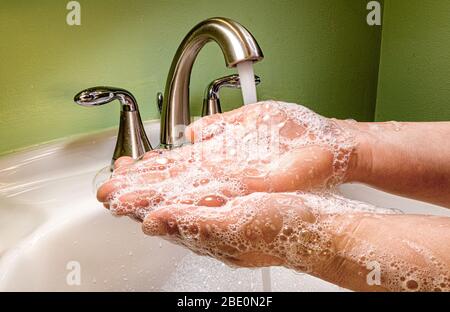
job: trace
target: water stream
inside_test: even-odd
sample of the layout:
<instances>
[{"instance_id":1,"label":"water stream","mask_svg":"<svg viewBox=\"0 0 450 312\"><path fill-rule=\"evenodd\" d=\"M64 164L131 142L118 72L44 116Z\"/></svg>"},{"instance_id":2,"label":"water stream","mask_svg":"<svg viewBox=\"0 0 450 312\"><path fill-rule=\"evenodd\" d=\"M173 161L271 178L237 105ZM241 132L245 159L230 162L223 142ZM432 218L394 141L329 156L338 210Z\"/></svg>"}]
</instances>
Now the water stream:
<instances>
[{"instance_id":1,"label":"water stream","mask_svg":"<svg viewBox=\"0 0 450 312\"><path fill-rule=\"evenodd\" d=\"M258 102L257 101L257 96L255 80L254 76L253 63L251 60L246 62L238 63L237 68L240 79L240 83L242 92L243 101L244 105ZM270 268L264 268L261 270L262 278L262 287L264 292L271 292L271 275Z\"/></svg>"},{"instance_id":2,"label":"water stream","mask_svg":"<svg viewBox=\"0 0 450 312\"><path fill-rule=\"evenodd\" d=\"M257 103L257 97L255 81L254 73L253 68L253 62L249 61L248 62L244 62L237 64L237 68L240 79L240 83L242 92L244 106L246 104Z\"/></svg>"}]
</instances>

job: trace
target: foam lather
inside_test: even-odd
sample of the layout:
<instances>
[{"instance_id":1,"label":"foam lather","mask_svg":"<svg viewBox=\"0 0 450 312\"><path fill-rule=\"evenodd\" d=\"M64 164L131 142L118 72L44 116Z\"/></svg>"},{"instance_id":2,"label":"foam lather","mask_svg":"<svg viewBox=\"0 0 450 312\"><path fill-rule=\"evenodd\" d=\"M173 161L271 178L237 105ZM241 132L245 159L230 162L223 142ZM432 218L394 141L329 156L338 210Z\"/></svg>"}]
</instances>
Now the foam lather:
<instances>
[{"instance_id":1,"label":"foam lather","mask_svg":"<svg viewBox=\"0 0 450 312\"><path fill-rule=\"evenodd\" d=\"M382 282L392 290L432 290L436 288L448 291L448 271L422 246L409 246L420 252L430 262L429 270L438 270L432 274L418 270L373 246L369 242L359 241L354 249L336 250L334 236L345 233L347 226L339 216L365 214L382 218L389 214L400 213L394 210L385 209L342 197L334 188L344 180L352 153L356 146L354 138L331 119L325 118L300 105L273 101L266 101L244 106L236 111L201 119L191 127L196 142L173 150L157 150L149 152L140 161L117 168L109 182L111 190L107 200L111 212L117 215L128 215L143 222L144 232L151 235L161 235L161 221L148 217L149 213L158 210L172 215L166 226L172 231L170 239L202 255L210 255L232 265L239 265L244 259L247 266L259 266L276 263L303 272L317 272L324 263L336 256L342 256L362 266L376 255L382 270L399 271ZM329 162L328 170L319 173L315 165L322 158ZM297 173L293 164L299 163L311 169ZM432 280L426 276L441 276L442 278ZM306 193L297 189L307 187ZM300 160L294 156L303 153Z\"/></svg>"}]
</instances>

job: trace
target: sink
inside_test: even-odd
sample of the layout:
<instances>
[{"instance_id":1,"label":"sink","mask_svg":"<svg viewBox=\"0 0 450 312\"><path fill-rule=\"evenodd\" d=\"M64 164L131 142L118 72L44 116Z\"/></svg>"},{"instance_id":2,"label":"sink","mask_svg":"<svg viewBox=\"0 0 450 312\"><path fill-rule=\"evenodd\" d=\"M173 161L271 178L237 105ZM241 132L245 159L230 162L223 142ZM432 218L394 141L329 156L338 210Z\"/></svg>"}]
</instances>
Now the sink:
<instances>
[{"instance_id":1,"label":"sink","mask_svg":"<svg viewBox=\"0 0 450 312\"><path fill-rule=\"evenodd\" d=\"M92 182L95 175L100 169L108 165L114 148L116 130L112 129L99 133L57 141L0 158L0 291L262 291L261 269L233 269L211 258L197 256L188 250L159 238L145 236L141 232L139 224L127 218L115 218L95 200ZM341 187L342 193L351 198L368 202L383 207L398 208L407 213L418 213L450 216L450 211L440 207L384 193L362 185L350 184ZM346 290L313 277L286 269L272 267L272 291L342 291ZM152 121L145 124L152 146L157 146L159 137L159 122Z\"/></svg>"}]
</instances>

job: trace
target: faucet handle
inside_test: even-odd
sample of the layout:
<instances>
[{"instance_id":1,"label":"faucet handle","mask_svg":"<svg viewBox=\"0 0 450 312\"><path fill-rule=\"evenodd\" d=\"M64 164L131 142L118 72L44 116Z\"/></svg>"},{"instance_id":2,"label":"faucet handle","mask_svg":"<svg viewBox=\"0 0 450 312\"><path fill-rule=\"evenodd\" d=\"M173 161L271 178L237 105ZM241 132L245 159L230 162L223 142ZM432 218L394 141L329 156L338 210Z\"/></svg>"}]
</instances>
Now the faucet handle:
<instances>
[{"instance_id":1,"label":"faucet handle","mask_svg":"<svg viewBox=\"0 0 450 312\"><path fill-rule=\"evenodd\" d=\"M88 107L91 106L97 106L106 104L112 101L117 99L121 103L121 107L123 111L134 111L138 110L137 102L133 95L128 91L123 89L111 87L100 86L86 89L82 91L75 95L74 100L79 105Z\"/></svg>"},{"instance_id":2,"label":"faucet handle","mask_svg":"<svg viewBox=\"0 0 450 312\"><path fill-rule=\"evenodd\" d=\"M129 91L118 88L101 86L83 90L74 96L74 101L79 105L88 107L93 106L103 105L112 101L117 100L121 103L120 122L117 140L112 160L113 162L120 157L125 156L129 156L136 159L153 149L146 135L140 115L136 99Z\"/></svg>"},{"instance_id":3,"label":"faucet handle","mask_svg":"<svg viewBox=\"0 0 450 312\"><path fill-rule=\"evenodd\" d=\"M234 74L219 78L211 82L206 89L204 98L203 102L202 115L203 116L211 115L217 113L222 113L221 107L220 103L219 92L222 87L235 88L241 88L239 75ZM260 77L255 75L255 85L258 85L261 81Z\"/></svg>"}]
</instances>

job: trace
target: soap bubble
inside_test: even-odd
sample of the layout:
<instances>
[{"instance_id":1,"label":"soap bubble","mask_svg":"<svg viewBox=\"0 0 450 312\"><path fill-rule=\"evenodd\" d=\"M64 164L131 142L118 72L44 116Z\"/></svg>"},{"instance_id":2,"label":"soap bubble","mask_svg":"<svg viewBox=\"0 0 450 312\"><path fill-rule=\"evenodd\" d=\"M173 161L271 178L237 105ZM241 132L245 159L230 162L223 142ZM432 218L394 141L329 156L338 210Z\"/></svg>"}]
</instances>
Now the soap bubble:
<instances>
[{"instance_id":1,"label":"soap bubble","mask_svg":"<svg viewBox=\"0 0 450 312\"><path fill-rule=\"evenodd\" d=\"M109 180L112 176L113 171L113 167L114 166L110 165L103 168L97 172L92 182L92 190L94 194L96 194L99 187Z\"/></svg>"}]
</instances>

